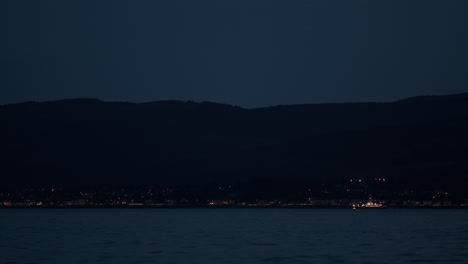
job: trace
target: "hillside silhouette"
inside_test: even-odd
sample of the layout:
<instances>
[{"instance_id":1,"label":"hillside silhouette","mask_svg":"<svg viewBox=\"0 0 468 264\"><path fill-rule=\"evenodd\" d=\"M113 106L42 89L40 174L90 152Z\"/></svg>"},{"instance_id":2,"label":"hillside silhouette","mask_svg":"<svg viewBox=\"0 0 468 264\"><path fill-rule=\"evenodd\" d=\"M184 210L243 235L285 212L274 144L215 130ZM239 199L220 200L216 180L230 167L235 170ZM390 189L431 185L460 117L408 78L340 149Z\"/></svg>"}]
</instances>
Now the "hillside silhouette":
<instances>
[{"instance_id":1,"label":"hillside silhouette","mask_svg":"<svg viewBox=\"0 0 468 264\"><path fill-rule=\"evenodd\" d=\"M161 101L146 103L105 102L94 99L75 99L46 102L29 102L0 106L0 172L3 185L78 184L166 184L199 185L211 183L244 183L256 190L285 188L290 185L317 184L355 177L386 177L396 184L418 188L442 188L463 192L468 186L468 93L448 96L421 96L389 103L348 103L291 105L250 109L208 102Z\"/></svg>"}]
</instances>

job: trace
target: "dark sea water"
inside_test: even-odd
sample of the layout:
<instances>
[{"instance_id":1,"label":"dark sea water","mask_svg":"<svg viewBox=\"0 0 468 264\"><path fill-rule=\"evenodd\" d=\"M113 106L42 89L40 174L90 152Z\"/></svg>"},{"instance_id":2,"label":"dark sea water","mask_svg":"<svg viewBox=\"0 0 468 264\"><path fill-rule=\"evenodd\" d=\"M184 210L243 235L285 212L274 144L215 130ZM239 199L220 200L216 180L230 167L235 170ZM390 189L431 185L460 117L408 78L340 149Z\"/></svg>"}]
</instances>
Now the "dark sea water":
<instances>
[{"instance_id":1,"label":"dark sea water","mask_svg":"<svg viewBox=\"0 0 468 264\"><path fill-rule=\"evenodd\" d=\"M2 209L0 213L0 264L25 263L192 263L220 264L225 263L314 263L366 263L468 263L468 210L426 210L392 209L370 210L328 209L44 209Z\"/></svg>"}]
</instances>

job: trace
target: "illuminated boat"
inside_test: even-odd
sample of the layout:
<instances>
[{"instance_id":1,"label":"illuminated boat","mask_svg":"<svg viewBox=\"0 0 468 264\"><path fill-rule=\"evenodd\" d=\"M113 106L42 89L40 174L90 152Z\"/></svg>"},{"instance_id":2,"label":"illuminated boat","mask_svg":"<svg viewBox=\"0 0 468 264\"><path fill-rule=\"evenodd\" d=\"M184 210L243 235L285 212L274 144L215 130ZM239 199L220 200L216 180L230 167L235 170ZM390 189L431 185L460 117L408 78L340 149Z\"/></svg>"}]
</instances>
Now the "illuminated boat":
<instances>
[{"instance_id":1,"label":"illuminated boat","mask_svg":"<svg viewBox=\"0 0 468 264\"><path fill-rule=\"evenodd\" d=\"M352 203L350 204L353 209L362 208L385 208L386 206L384 204L376 202L373 202L370 198L369 201L365 203L360 202L358 203Z\"/></svg>"},{"instance_id":2,"label":"illuminated boat","mask_svg":"<svg viewBox=\"0 0 468 264\"><path fill-rule=\"evenodd\" d=\"M370 199L368 199L370 200L366 203L362 205L362 207L369 208L380 208L385 207L382 203L374 202Z\"/></svg>"}]
</instances>

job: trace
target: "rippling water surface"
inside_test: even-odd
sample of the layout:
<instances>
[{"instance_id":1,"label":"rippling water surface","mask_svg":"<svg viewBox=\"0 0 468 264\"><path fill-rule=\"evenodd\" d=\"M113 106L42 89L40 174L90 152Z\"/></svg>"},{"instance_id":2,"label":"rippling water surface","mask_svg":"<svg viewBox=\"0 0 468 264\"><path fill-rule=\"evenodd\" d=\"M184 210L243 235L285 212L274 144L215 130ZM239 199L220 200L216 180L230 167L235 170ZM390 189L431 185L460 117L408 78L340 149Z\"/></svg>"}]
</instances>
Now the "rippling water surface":
<instances>
[{"instance_id":1,"label":"rippling water surface","mask_svg":"<svg viewBox=\"0 0 468 264\"><path fill-rule=\"evenodd\" d=\"M468 210L416 210L394 209L372 210L322 209L2 209L0 213L0 264L27 263L200 263L208 264L235 263L364 263L468 263Z\"/></svg>"}]
</instances>

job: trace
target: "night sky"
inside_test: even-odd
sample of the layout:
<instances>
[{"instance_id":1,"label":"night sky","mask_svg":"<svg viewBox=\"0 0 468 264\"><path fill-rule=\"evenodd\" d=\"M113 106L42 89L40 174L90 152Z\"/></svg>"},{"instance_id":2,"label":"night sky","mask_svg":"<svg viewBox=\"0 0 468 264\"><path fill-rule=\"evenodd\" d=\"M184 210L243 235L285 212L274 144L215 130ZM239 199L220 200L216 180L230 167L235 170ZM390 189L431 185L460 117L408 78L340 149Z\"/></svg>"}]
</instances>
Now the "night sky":
<instances>
[{"instance_id":1,"label":"night sky","mask_svg":"<svg viewBox=\"0 0 468 264\"><path fill-rule=\"evenodd\" d=\"M39 101L83 97L91 97L109 101L124 101L141 102L170 99L219 102L249 107L257 107L281 104L372 101L390 101L416 95L461 93L468 91L468 1L464 0L321 0L233 0L229 1L159 0L109 0L41 1L1 0L0 5L0 104L13 103L31 100Z\"/></svg>"}]
</instances>

